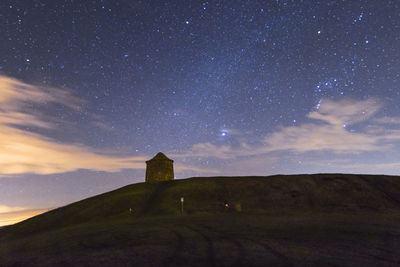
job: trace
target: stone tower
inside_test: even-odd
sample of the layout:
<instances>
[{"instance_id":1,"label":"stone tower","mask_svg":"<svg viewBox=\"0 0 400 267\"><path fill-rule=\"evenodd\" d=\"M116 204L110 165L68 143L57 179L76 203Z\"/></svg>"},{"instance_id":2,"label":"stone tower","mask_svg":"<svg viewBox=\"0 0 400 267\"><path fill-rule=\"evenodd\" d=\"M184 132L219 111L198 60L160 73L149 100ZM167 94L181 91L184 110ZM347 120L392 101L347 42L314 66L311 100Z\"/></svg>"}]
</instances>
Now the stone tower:
<instances>
[{"instance_id":1,"label":"stone tower","mask_svg":"<svg viewBox=\"0 0 400 267\"><path fill-rule=\"evenodd\" d=\"M162 181L167 181L174 180L173 161L165 156L163 153L159 152L155 157L147 161L146 162L146 176L145 181L147 182Z\"/></svg>"}]
</instances>

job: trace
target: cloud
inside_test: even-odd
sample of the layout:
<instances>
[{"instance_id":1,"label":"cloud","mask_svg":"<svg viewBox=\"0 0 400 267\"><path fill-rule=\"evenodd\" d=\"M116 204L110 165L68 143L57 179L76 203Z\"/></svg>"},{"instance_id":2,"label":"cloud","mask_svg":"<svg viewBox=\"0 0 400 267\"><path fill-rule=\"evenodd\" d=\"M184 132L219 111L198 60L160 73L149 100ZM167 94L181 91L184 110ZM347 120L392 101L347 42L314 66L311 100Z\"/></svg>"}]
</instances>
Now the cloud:
<instances>
[{"instance_id":1,"label":"cloud","mask_svg":"<svg viewBox=\"0 0 400 267\"><path fill-rule=\"evenodd\" d=\"M29 173L48 174L67 172L82 169L113 172L128 168L144 168L145 157L129 157L111 156L81 144L66 144L42 135L24 129L28 126L34 126L46 130L56 129L56 124L49 122L40 111L48 108L52 105L61 105L73 111L79 111L83 102L69 91L55 88L44 88L27 84L12 78L0 76L0 176Z\"/></svg>"},{"instance_id":2,"label":"cloud","mask_svg":"<svg viewBox=\"0 0 400 267\"><path fill-rule=\"evenodd\" d=\"M400 124L400 117L381 117L380 118L376 118L375 117L374 122L381 124Z\"/></svg>"},{"instance_id":3,"label":"cloud","mask_svg":"<svg viewBox=\"0 0 400 267\"><path fill-rule=\"evenodd\" d=\"M14 207L2 205L0 205L0 214L3 213L7 213L21 211L26 209L27 208L19 207Z\"/></svg>"},{"instance_id":4,"label":"cloud","mask_svg":"<svg viewBox=\"0 0 400 267\"><path fill-rule=\"evenodd\" d=\"M28 105L22 105L27 103L42 104L58 103L66 106L69 108L76 110L80 109L82 102L79 98L73 95L71 91L66 89L50 88L40 87L24 83L15 79L0 75L0 84L1 88L0 95L0 103L2 112L7 112L24 109L28 109Z\"/></svg>"},{"instance_id":5,"label":"cloud","mask_svg":"<svg viewBox=\"0 0 400 267\"><path fill-rule=\"evenodd\" d=\"M336 153L356 153L368 151L378 151L387 150L387 146L379 143L380 137L362 133L353 133L348 131L345 127L338 125L333 125L329 124L325 125L321 125L313 123L309 123L299 126L285 127L276 132L265 137L264 141L266 145L266 151L280 151L284 150L301 153L317 151L330 151Z\"/></svg>"},{"instance_id":6,"label":"cloud","mask_svg":"<svg viewBox=\"0 0 400 267\"><path fill-rule=\"evenodd\" d=\"M305 153L310 152L331 152L337 154L341 154L345 153L350 154L368 152L388 151L394 147L394 142L400 141L400 130L391 129L393 130L386 129L379 125L373 117L380 111L383 105L378 99L371 98L366 100L356 100L348 99L339 101L323 100L318 109L309 113L307 117L310 121L299 125L293 126L282 127L258 140L259 145L250 145L244 142L235 147L226 145L220 146L209 143L201 143L193 145L189 151L180 155L182 157L212 157L224 160L263 155L279 152ZM354 131L349 130L349 127L354 125L359 126L362 130ZM389 117L384 120L391 121ZM367 121L369 126L364 126Z\"/></svg>"},{"instance_id":7,"label":"cloud","mask_svg":"<svg viewBox=\"0 0 400 267\"><path fill-rule=\"evenodd\" d=\"M45 140L42 136L36 135L13 129L11 130L2 128L0 131L0 174L4 175L28 173L47 174L51 174L72 171L79 169L86 169L100 171L119 171L125 168L144 168L144 157L113 157L97 153L89 148L82 145L64 144L58 144L52 140Z\"/></svg>"},{"instance_id":8,"label":"cloud","mask_svg":"<svg viewBox=\"0 0 400 267\"><path fill-rule=\"evenodd\" d=\"M199 168L199 167L182 164L174 164L174 171L177 172L184 172L189 171L199 173L208 173L212 174L219 173L219 171L213 169L205 168Z\"/></svg>"},{"instance_id":9,"label":"cloud","mask_svg":"<svg viewBox=\"0 0 400 267\"><path fill-rule=\"evenodd\" d=\"M348 99L340 100L342 101L323 100L320 102L319 109L316 111L309 113L307 117L312 119L319 120L323 121L331 125L335 125L340 126L353 124L365 121L372 117L374 115L382 108L382 104L379 100L372 98L360 101Z\"/></svg>"},{"instance_id":10,"label":"cloud","mask_svg":"<svg viewBox=\"0 0 400 267\"><path fill-rule=\"evenodd\" d=\"M378 151L386 151L392 147L391 142L400 138L400 132L395 130L388 130L377 125L370 124L369 126L357 132L348 130L349 126L369 121L374 122L370 119L382 108L382 103L376 99L369 99L360 101L347 99L340 101L324 101L318 110L308 114L307 117L314 121L297 126L287 127L280 128L280 130L265 137L264 142L268 150L278 151L281 150L287 150L300 153L318 151L328 151L336 153L354 153Z\"/></svg>"},{"instance_id":11,"label":"cloud","mask_svg":"<svg viewBox=\"0 0 400 267\"><path fill-rule=\"evenodd\" d=\"M218 146L207 142L205 143L200 143L193 145L189 151L182 153L176 154L172 154L172 156L176 158L195 157L213 157L221 159L230 159L235 157L237 155L233 155L234 149L230 146L225 145L221 146Z\"/></svg>"},{"instance_id":12,"label":"cloud","mask_svg":"<svg viewBox=\"0 0 400 267\"><path fill-rule=\"evenodd\" d=\"M247 140L245 133L224 129L230 133L230 145L217 145L209 142L194 144L189 150L179 153L167 153L174 158L181 159L212 158L223 160L225 168L238 173L247 165L251 169L264 169L264 162L278 166L280 157L277 153L295 154L315 152L333 153L334 155L392 151L400 140L400 129L388 129L386 125L400 123L400 118L374 118L383 107L382 102L374 98L364 100L347 99L339 101L323 100L317 109L308 114L304 123L293 126L281 127L259 139ZM27 173L46 174L53 174L85 169L96 171L115 172L125 169L143 169L148 156L122 156L92 148L80 143L66 143L49 137L44 134L70 125L44 113L54 106L60 105L69 111L79 113L85 103L70 91L31 85L0 75L0 176L18 175ZM217 169L197 167L198 160L190 161L195 165L175 164L176 172L205 173L219 173L223 167L214 162L206 166L213 166ZM98 124L101 128L108 129L107 125L94 116L91 125ZM40 131L30 130L37 127Z\"/></svg>"},{"instance_id":13,"label":"cloud","mask_svg":"<svg viewBox=\"0 0 400 267\"><path fill-rule=\"evenodd\" d=\"M47 209L33 209L25 207L14 207L6 206L2 205L4 206L0 206L0 227L2 226L14 224L45 212L49 210Z\"/></svg>"}]
</instances>

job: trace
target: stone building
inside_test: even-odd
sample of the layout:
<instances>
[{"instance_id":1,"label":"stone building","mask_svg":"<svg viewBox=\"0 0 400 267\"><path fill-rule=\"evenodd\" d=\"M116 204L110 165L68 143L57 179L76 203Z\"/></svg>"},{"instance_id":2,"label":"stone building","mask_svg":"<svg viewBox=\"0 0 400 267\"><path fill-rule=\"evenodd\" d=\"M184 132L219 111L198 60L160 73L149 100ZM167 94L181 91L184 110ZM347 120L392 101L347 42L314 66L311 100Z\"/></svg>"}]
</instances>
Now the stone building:
<instances>
[{"instance_id":1,"label":"stone building","mask_svg":"<svg viewBox=\"0 0 400 267\"><path fill-rule=\"evenodd\" d=\"M147 161L146 162L146 176L145 181L148 182L163 181L167 181L174 180L173 161L164 155L163 153L159 152L155 157Z\"/></svg>"}]
</instances>

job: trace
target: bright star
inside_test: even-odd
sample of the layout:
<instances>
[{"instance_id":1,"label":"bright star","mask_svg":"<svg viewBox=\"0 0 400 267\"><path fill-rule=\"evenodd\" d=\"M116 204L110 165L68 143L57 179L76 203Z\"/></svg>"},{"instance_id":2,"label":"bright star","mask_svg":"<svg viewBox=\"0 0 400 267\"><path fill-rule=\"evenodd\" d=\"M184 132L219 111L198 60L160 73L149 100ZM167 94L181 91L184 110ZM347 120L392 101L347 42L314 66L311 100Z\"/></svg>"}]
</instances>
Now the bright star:
<instances>
[{"instance_id":1,"label":"bright star","mask_svg":"<svg viewBox=\"0 0 400 267\"><path fill-rule=\"evenodd\" d=\"M228 136L229 131L225 129L221 129L223 130L220 130L219 135L220 137L224 137Z\"/></svg>"}]
</instances>

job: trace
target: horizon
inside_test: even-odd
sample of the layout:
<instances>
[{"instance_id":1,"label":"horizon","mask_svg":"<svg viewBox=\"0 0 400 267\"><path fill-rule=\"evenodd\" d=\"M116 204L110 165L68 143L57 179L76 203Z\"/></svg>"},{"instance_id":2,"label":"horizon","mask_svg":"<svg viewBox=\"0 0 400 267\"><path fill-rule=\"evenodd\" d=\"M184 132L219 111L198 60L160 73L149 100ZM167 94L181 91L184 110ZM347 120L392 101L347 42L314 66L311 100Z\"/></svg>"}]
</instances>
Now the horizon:
<instances>
[{"instance_id":1,"label":"horizon","mask_svg":"<svg viewBox=\"0 0 400 267\"><path fill-rule=\"evenodd\" d=\"M400 50L400 6L393 1L369 2L364 0L320 3L296 3L292 1L240 1L167 3L118 1L74 2L56 1L3 1L0 5L4 22L0 27L4 40L0 54L0 221L13 220L8 214L37 212L66 204L144 180L145 162L161 151L174 160L175 178L214 176L263 176L305 173L356 173L400 176Z\"/></svg>"},{"instance_id":2,"label":"horizon","mask_svg":"<svg viewBox=\"0 0 400 267\"><path fill-rule=\"evenodd\" d=\"M50 207L37 209L17 207L12 207L0 206L0 228L18 223L28 219L42 214L56 209L64 207L79 201L83 200L116 190L120 189L126 186L133 185L141 183L146 183L146 181L141 181L131 184L127 184L117 188L113 188L108 191L98 192L92 195L88 195L81 199L77 199L71 202L67 203L63 203L56 207ZM174 178L174 180L198 179L205 178L266 178L276 176L304 176L308 175L312 176L317 175L352 175L356 176L361 175L384 176L391 176L393 175L373 174L368 174L340 173L310 173L288 174L283 174L274 174L266 176L199 176L180 178L178 179Z\"/></svg>"}]
</instances>

